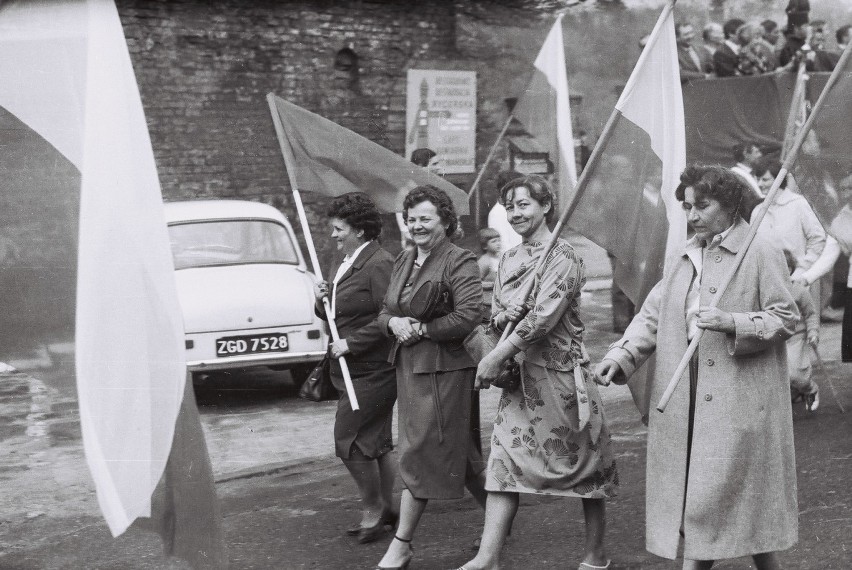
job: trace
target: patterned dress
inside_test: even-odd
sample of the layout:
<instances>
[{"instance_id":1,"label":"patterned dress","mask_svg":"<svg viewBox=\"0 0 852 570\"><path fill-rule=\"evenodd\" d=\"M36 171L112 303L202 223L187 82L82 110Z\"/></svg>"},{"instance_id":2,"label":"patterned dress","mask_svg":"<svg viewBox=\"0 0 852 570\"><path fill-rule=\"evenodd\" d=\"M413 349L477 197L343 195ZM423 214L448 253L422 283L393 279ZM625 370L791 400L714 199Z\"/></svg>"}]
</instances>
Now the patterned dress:
<instances>
[{"instance_id":1,"label":"patterned dress","mask_svg":"<svg viewBox=\"0 0 852 570\"><path fill-rule=\"evenodd\" d=\"M589 360L582 343L583 325L579 318L578 301L585 276L584 263L567 241L560 239L547 258L541 280L534 289L528 304L532 309L518 324L508 340L523 350L515 358L521 363L522 387L512 392L504 390L500 400L492 437L486 484L488 491L518 492L591 498L615 497L618 477L600 395L589 371ZM496 315L512 303L520 304L522 287L534 277L534 269L544 248L542 243L530 242L515 247L503 254L495 284L492 314Z\"/></svg>"}]
</instances>

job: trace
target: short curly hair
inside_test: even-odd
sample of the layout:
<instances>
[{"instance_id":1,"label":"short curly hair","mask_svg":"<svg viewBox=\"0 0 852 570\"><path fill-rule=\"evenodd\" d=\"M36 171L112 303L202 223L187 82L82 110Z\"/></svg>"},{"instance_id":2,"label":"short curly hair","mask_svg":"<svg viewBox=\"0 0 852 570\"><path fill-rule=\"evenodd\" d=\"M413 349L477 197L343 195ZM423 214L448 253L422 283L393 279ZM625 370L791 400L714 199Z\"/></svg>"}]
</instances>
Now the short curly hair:
<instances>
[{"instance_id":1,"label":"short curly hair","mask_svg":"<svg viewBox=\"0 0 852 570\"><path fill-rule=\"evenodd\" d=\"M556 206L553 192L549 184L546 179L539 175L533 174L514 179L501 189L501 202L505 205L510 199L516 189L522 187L527 189L530 197L535 200L542 206L551 205L550 209L545 215L546 222L551 222L556 212Z\"/></svg>"},{"instance_id":2,"label":"short curly hair","mask_svg":"<svg viewBox=\"0 0 852 570\"><path fill-rule=\"evenodd\" d=\"M380 236L382 228L381 216L374 202L364 192L353 192L336 197L331 203L326 213L328 218L337 218L344 221L356 231L363 230L365 241L376 239Z\"/></svg>"},{"instance_id":3,"label":"short curly hair","mask_svg":"<svg viewBox=\"0 0 852 570\"><path fill-rule=\"evenodd\" d=\"M429 202L434 205L443 224L447 225L446 236L450 237L454 235L458 227L458 218L453 203L447 194L442 190L431 185L422 185L414 188L405 196L403 203L403 216L407 220L409 209L423 202Z\"/></svg>"},{"instance_id":4,"label":"short curly hair","mask_svg":"<svg viewBox=\"0 0 852 570\"><path fill-rule=\"evenodd\" d=\"M744 206L743 202L750 192L747 182L735 173L720 165L700 165L694 164L686 167L680 178L680 183L675 191L675 197L680 203L684 201L686 188L692 187L697 197L709 198L717 200L725 210L739 213L743 219L748 219L751 209Z\"/></svg>"}]
</instances>

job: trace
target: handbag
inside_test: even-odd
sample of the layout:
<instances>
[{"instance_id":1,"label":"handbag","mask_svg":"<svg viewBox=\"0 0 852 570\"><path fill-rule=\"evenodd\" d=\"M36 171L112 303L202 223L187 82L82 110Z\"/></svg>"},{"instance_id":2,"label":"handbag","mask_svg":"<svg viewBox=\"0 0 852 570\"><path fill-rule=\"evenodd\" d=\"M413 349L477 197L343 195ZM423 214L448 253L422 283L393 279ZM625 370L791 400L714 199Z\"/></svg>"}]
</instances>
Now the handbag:
<instances>
[{"instance_id":1,"label":"handbag","mask_svg":"<svg viewBox=\"0 0 852 570\"><path fill-rule=\"evenodd\" d=\"M490 325L481 324L474 328L472 332L464 339L463 344L468 353L475 362L479 362L495 348L500 338L499 332ZM491 385L511 392L517 390L521 382L520 364L512 358L503 363L503 368L501 372Z\"/></svg>"},{"instance_id":2,"label":"handbag","mask_svg":"<svg viewBox=\"0 0 852 570\"><path fill-rule=\"evenodd\" d=\"M450 314L453 310L453 303L452 294L448 284L443 281L432 281L430 280L423 283L412 296L409 302L409 306L412 316L419 321L427 323L433 320Z\"/></svg>"},{"instance_id":3,"label":"handbag","mask_svg":"<svg viewBox=\"0 0 852 570\"><path fill-rule=\"evenodd\" d=\"M300 398L315 402L337 399L338 395L337 391L331 382L330 375L330 362L328 357L324 357L309 374L299 391Z\"/></svg>"}]
</instances>

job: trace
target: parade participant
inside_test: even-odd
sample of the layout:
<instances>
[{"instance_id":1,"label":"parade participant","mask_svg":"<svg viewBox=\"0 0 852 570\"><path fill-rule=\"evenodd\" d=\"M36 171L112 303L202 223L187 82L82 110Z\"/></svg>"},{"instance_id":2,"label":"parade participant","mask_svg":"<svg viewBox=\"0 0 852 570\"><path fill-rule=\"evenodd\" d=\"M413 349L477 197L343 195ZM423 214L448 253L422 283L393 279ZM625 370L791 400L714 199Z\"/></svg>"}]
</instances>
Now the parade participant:
<instances>
[{"instance_id":1,"label":"parade participant","mask_svg":"<svg viewBox=\"0 0 852 570\"><path fill-rule=\"evenodd\" d=\"M767 210L758 231L767 241L776 245L779 249L788 251L793 257L796 269L793 275L794 279L810 268L823 251L826 239L826 233L806 198L788 189L786 177L781 183L780 189L771 205L761 204L758 209ZM764 195L768 192L781 169L781 163L774 156L767 156L757 161L753 172ZM811 292L819 307L820 291L817 283ZM752 219L757 216L757 208L752 214Z\"/></svg>"},{"instance_id":2,"label":"parade participant","mask_svg":"<svg viewBox=\"0 0 852 570\"><path fill-rule=\"evenodd\" d=\"M753 171L754 166L763 155L759 146L752 142L751 141L738 143L732 147L732 156L737 163L730 169L736 174L742 178L748 185L752 195L758 199L762 199L764 195L758 184Z\"/></svg>"},{"instance_id":3,"label":"parade participant","mask_svg":"<svg viewBox=\"0 0 852 570\"><path fill-rule=\"evenodd\" d=\"M404 489L402 493L399 524L396 534L378 568L406 568L412 557L411 540L429 499L455 499L462 498L465 484L484 501L481 456L470 429L471 400L476 365L463 348L462 341L481 321L482 288L475 256L449 242L459 223L452 202L444 192L431 186L420 186L410 191L403 202L404 215L416 247L399 255L396 260L379 322L384 333L396 340L390 358L397 372L399 431L399 467Z\"/></svg>"},{"instance_id":4,"label":"parade participant","mask_svg":"<svg viewBox=\"0 0 852 570\"><path fill-rule=\"evenodd\" d=\"M490 319L490 313L495 279L502 250L502 242L499 233L493 228L488 227L480 230L479 235L482 254L477 261L479 267L483 290L483 319Z\"/></svg>"},{"instance_id":5,"label":"parade participant","mask_svg":"<svg viewBox=\"0 0 852 570\"><path fill-rule=\"evenodd\" d=\"M692 338L703 328L703 339L689 365L689 382L678 385L664 413L651 413L648 426L646 488L646 548L653 553L674 560L683 536L684 569L710 569L714 560L752 555L758 570L780 568L775 551L787 549L797 541L797 496L791 408L784 341L793 333L799 316L787 286L789 280L782 252L757 235L716 308L706 306L731 267L750 229L738 210L746 187L739 177L720 166L689 166L683 173L675 196L681 201L694 234L680 257L672 258L661 281L654 288L622 338L613 345L595 371L604 383L614 380L621 384L656 351L656 367L648 387L653 401L659 401Z\"/></svg>"},{"instance_id":6,"label":"parade participant","mask_svg":"<svg viewBox=\"0 0 852 570\"><path fill-rule=\"evenodd\" d=\"M817 411L820 403L819 396L819 387L812 378L812 366L809 346L816 350L819 340L819 329L820 321L819 312L807 287L799 281L791 281L789 287L801 317L792 336L786 340L787 350L788 372L789 373L792 403L803 402L809 412ZM783 250L790 274L796 273L797 268L795 259L789 250Z\"/></svg>"},{"instance_id":7,"label":"parade participant","mask_svg":"<svg viewBox=\"0 0 852 570\"><path fill-rule=\"evenodd\" d=\"M514 181L503 190L502 200L513 228L522 236L523 242L502 255L495 288L491 322L500 331L513 321L518 323L514 331L478 364L477 381L485 388L499 376L505 362L514 357L520 364L521 384L517 389L503 389L494 426L486 480L488 495L481 545L475 558L462 567L466 570L497 568L501 549L518 508L519 492L582 498L586 526L585 554L580 569L609 567L603 543L605 527L605 498L616 495L617 475L601 400L592 378L583 341L584 326L580 320L578 303L585 276L583 262L568 242L560 238L549 254L529 300L519 298L529 281L535 279L535 267L551 235L546 223L553 217L554 195L543 177L532 175ZM533 307L527 314L524 305Z\"/></svg>"},{"instance_id":8,"label":"parade participant","mask_svg":"<svg viewBox=\"0 0 852 570\"><path fill-rule=\"evenodd\" d=\"M840 210L829 226L829 236L823 253L810 268L798 277L799 281L806 286L818 281L821 277L831 271L841 254L849 257L850 263L850 268L846 278L846 286L841 292L844 305L844 312L842 321L841 352L841 358L843 362L852 362L852 175L848 175L839 182L839 188Z\"/></svg>"},{"instance_id":9,"label":"parade participant","mask_svg":"<svg viewBox=\"0 0 852 570\"><path fill-rule=\"evenodd\" d=\"M393 407L396 399L396 374L385 358L392 344L381 331L377 320L389 282L394 258L377 243L382 227L380 214L373 202L364 193L349 193L334 199L327 212L331 228L331 236L345 257L330 273L334 276L332 284L324 281L315 286L317 316L327 320L321 300L328 295L341 339L331 343L330 375L333 384L340 394L334 428L335 449L358 487L364 507L360 524L347 530L347 534L356 535L361 543L373 542L385 534L385 525L394 526L399 515L393 505L393 487L396 475L396 464L390 452L393 447L391 428ZM352 410L337 358L342 355L346 358L360 410Z\"/></svg>"}]
</instances>

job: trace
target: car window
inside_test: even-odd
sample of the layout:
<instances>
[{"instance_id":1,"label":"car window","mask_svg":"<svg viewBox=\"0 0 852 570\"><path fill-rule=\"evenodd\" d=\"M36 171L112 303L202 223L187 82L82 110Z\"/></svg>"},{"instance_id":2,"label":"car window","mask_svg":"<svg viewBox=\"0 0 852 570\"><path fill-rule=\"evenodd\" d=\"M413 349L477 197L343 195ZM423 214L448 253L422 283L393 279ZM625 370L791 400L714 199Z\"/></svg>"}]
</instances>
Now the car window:
<instances>
[{"instance_id":1,"label":"car window","mask_svg":"<svg viewBox=\"0 0 852 570\"><path fill-rule=\"evenodd\" d=\"M178 223L168 226L175 268L180 269L199 267L243 264L272 263L298 264L297 251L285 227L273 221L257 220L225 220Z\"/></svg>"}]
</instances>

